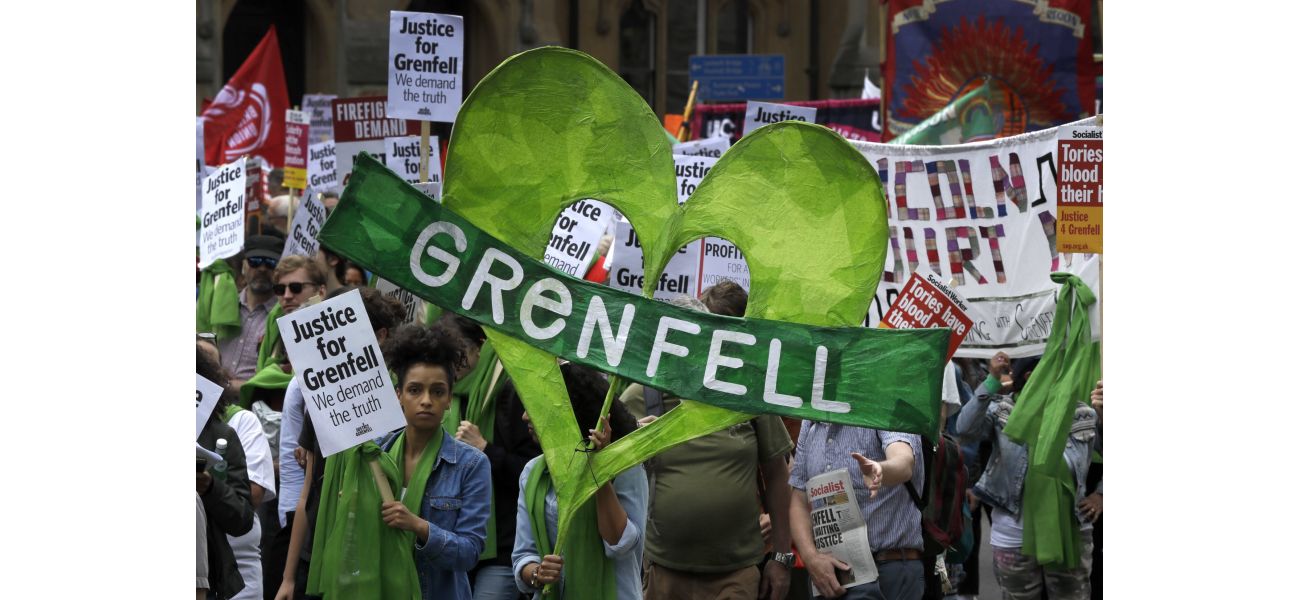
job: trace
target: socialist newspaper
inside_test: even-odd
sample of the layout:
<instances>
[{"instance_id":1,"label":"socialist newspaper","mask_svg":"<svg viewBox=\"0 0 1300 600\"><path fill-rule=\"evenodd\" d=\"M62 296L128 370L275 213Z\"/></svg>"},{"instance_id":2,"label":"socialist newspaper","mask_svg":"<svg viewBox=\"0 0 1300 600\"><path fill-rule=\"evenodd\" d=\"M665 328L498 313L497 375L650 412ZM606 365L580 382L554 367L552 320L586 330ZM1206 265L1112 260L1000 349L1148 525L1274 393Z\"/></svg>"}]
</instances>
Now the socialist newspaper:
<instances>
[{"instance_id":1,"label":"socialist newspaper","mask_svg":"<svg viewBox=\"0 0 1300 600\"><path fill-rule=\"evenodd\" d=\"M878 572L871 553L866 525L853 490L853 485L848 469L839 469L810 478L806 484L810 503L814 542L818 552L830 554L851 567L848 571L836 570L841 585L846 588L877 580Z\"/></svg>"}]
</instances>

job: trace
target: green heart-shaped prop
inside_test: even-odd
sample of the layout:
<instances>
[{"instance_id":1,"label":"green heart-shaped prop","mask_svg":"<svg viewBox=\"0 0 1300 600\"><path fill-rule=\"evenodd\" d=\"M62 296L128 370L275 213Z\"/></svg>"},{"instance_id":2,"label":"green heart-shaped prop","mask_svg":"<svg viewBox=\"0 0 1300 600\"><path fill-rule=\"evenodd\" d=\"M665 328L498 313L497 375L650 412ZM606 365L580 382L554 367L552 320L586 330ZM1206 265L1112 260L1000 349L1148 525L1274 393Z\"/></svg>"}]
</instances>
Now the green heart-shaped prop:
<instances>
[{"instance_id":1,"label":"green heart-shaped prop","mask_svg":"<svg viewBox=\"0 0 1300 600\"><path fill-rule=\"evenodd\" d=\"M773 328L759 319L836 329L803 328L806 336L872 338L870 350L821 361L829 395L835 375L852 372L879 396L863 400L875 425L928 433L937 429L939 383L948 334L946 330L869 331L859 328L881 275L887 237L885 202L876 173L846 141L824 127L793 122L770 125L749 134L723 156L684 206L677 206L671 147L652 111L621 78L588 55L566 49L542 48L510 57L483 80L461 106L448 150L443 201L452 214L433 217L441 208L371 160L361 160L337 208L320 233L321 243L432 302L482 322L533 421L557 490L560 508L558 550L576 509L617 474L674 445L750 419L753 415L690 400L598 453L576 453L585 440L575 420L554 354L599 367L596 357L572 356L572 348L558 340L548 344L497 331L498 322L413 279L412 272L422 260L417 238L448 253L466 248L418 237L436 219L458 220L465 231L479 230L468 251L481 251L488 234L513 249L522 263L541 258L559 212L576 201L593 198L613 205L636 226L645 257L645 281L655 281L678 247L708 234L729 239L744 251L751 273L751 292L745 320L708 317L738 330L769 331ZM582 284L548 269L546 273L581 295L617 298L623 293ZM845 422L831 412L805 411L798 416ZM621 374L646 383L663 383L644 374L616 369ZM873 373L865 383L861 372L875 363L892 371ZM772 405L746 404L780 414ZM667 311L642 304L639 312Z\"/></svg>"}]
</instances>

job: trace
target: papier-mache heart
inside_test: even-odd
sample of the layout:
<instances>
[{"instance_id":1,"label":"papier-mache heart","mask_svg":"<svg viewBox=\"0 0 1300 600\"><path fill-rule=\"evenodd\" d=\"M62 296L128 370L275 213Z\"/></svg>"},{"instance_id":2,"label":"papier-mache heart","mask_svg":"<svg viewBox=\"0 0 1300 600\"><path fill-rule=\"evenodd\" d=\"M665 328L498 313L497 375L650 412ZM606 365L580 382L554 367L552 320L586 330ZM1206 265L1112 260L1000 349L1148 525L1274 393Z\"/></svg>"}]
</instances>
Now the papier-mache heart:
<instances>
[{"instance_id":1,"label":"papier-mache heart","mask_svg":"<svg viewBox=\"0 0 1300 600\"><path fill-rule=\"evenodd\" d=\"M506 59L475 88L458 112L447 154L441 206L371 159L363 156L319 239L323 245L432 303L481 322L510 376L539 436L560 505L558 549L575 511L616 475L673 446L747 420L760 413L927 434L937 433L941 376L949 332L945 329L905 330L865 329L861 325L882 272L888 238L885 199L876 173L856 150L830 129L795 121L768 125L745 136L722 157L684 206L677 204L671 144L650 108L619 76L585 53L559 48L539 48ZM570 204L590 197L611 204L630 220L642 241L646 282L655 282L675 250L708 234L728 239L743 251L751 272L751 290L745 319L702 314L573 278L540 263L556 217ZM557 363L558 356L689 399L654 422L596 453L575 452L583 443Z\"/></svg>"}]
</instances>

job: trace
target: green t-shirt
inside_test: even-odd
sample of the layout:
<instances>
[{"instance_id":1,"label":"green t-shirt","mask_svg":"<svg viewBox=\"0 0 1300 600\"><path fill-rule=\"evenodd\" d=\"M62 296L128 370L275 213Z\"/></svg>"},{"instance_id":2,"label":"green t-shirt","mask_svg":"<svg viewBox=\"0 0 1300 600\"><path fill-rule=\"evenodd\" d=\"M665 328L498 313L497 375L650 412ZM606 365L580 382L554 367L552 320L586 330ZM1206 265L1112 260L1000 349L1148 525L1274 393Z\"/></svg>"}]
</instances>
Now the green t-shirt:
<instances>
[{"instance_id":1,"label":"green t-shirt","mask_svg":"<svg viewBox=\"0 0 1300 600\"><path fill-rule=\"evenodd\" d=\"M790 437L779 416L761 415L754 419L684 443L658 455L645 465L655 475L646 527L645 553L653 562L675 570L706 573L725 573L758 564L763 558L765 549L758 523L761 510L757 484L761 462L784 455L794 449ZM646 415L643 387L634 383L620 396L626 407L638 419ZM678 399L665 394L664 412L680 404Z\"/></svg>"}]
</instances>

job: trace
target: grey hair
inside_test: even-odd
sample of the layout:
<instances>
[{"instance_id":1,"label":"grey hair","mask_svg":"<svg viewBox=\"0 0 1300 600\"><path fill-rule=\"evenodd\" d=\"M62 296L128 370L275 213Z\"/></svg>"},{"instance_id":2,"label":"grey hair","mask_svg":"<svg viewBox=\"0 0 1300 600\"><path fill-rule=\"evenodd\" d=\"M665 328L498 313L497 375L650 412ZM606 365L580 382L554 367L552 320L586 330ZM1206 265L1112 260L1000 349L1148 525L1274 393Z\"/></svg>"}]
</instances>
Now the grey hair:
<instances>
[{"instance_id":1,"label":"grey hair","mask_svg":"<svg viewBox=\"0 0 1300 600\"><path fill-rule=\"evenodd\" d=\"M703 302L696 298L688 295L679 294L666 300L666 302L675 306L709 314L709 309Z\"/></svg>"}]
</instances>

